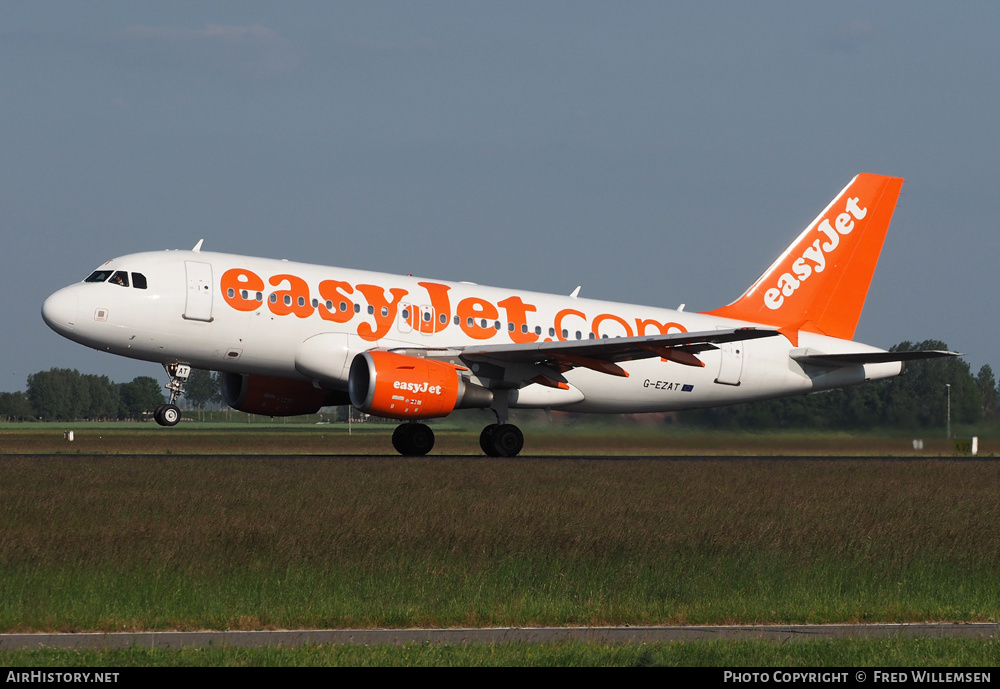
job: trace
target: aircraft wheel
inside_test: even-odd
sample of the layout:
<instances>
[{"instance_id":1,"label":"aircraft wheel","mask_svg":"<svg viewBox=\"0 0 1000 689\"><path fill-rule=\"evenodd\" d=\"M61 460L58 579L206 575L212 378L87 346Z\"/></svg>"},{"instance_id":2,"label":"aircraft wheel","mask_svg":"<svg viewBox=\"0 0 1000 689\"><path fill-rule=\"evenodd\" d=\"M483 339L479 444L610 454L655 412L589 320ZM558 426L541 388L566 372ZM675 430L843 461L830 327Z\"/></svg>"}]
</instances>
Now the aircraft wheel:
<instances>
[{"instance_id":1,"label":"aircraft wheel","mask_svg":"<svg viewBox=\"0 0 1000 689\"><path fill-rule=\"evenodd\" d=\"M493 434L496 428L498 428L499 424L492 424L485 427L481 433L479 440L479 443L482 450L487 456L497 456L492 443Z\"/></svg>"},{"instance_id":2,"label":"aircraft wheel","mask_svg":"<svg viewBox=\"0 0 1000 689\"><path fill-rule=\"evenodd\" d=\"M167 405L163 404L159 404L154 410L153 414L153 418L159 425L163 425L162 414L163 408Z\"/></svg>"},{"instance_id":3,"label":"aircraft wheel","mask_svg":"<svg viewBox=\"0 0 1000 689\"><path fill-rule=\"evenodd\" d=\"M424 456L433 448L435 441L434 433L426 424L412 424L413 428L410 433L410 445L413 456Z\"/></svg>"},{"instance_id":4,"label":"aircraft wheel","mask_svg":"<svg viewBox=\"0 0 1000 689\"><path fill-rule=\"evenodd\" d=\"M408 454L409 444L409 435L412 424L405 423L396 427L392 436L392 444L398 453L404 456Z\"/></svg>"},{"instance_id":5,"label":"aircraft wheel","mask_svg":"<svg viewBox=\"0 0 1000 689\"><path fill-rule=\"evenodd\" d=\"M170 427L177 425L179 423L181 414L179 408L172 404L168 404L159 409L159 418L156 419L160 425Z\"/></svg>"},{"instance_id":6,"label":"aircraft wheel","mask_svg":"<svg viewBox=\"0 0 1000 689\"><path fill-rule=\"evenodd\" d=\"M503 424L498 426L493 430L492 437L492 445L495 452L492 456L507 457L513 457L518 455L522 449L524 441L522 432L517 426L510 424Z\"/></svg>"},{"instance_id":7,"label":"aircraft wheel","mask_svg":"<svg viewBox=\"0 0 1000 689\"><path fill-rule=\"evenodd\" d=\"M392 437L392 443L397 452L404 456L424 456L433 448L435 439L432 430L424 424L406 423L397 426Z\"/></svg>"}]
</instances>

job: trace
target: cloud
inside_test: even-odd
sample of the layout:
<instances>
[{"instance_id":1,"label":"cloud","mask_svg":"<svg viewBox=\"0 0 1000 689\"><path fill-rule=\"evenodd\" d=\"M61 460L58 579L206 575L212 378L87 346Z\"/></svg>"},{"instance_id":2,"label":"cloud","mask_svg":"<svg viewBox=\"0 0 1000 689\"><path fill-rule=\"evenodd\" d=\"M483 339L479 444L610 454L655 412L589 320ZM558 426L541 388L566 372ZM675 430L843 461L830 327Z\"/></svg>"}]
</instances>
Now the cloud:
<instances>
[{"instance_id":1,"label":"cloud","mask_svg":"<svg viewBox=\"0 0 1000 689\"><path fill-rule=\"evenodd\" d=\"M238 26L210 24L198 29L185 29L168 26L149 26L139 25L128 27L120 32L120 40L163 60L207 65L214 69L246 76L263 77L276 75L293 69L298 61L298 54L292 45L273 30L259 25Z\"/></svg>"}]
</instances>

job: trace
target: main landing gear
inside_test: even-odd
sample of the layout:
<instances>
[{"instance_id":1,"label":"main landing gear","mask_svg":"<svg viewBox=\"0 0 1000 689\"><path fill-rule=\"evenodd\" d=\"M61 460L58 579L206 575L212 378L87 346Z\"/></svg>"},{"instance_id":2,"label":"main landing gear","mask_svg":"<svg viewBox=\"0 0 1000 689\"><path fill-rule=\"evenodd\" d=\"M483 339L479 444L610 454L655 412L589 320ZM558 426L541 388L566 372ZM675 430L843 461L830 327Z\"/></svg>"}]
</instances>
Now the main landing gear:
<instances>
[{"instance_id":1,"label":"main landing gear","mask_svg":"<svg viewBox=\"0 0 1000 689\"><path fill-rule=\"evenodd\" d=\"M180 421L181 413L175 402L184 393L184 385L190 374L191 366L175 363L168 363L163 365L170 379L169 383L165 386L170 392L170 398L169 403L157 406L153 413L153 418L159 425L169 427L175 426Z\"/></svg>"},{"instance_id":2,"label":"main landing gear","mask_svg":"<svg viewBox=\"0 0 1000 689\"><path fill-rule=\"evenodd\" d=\"M398 426L395 430L392 437L392 443L397 452L404 456L424 456L433 448L435 440L433 432L427 425L418 423L405 423Z\"/></svg>"},{"instance_id":3,"label":"main landing gear","mask_svg":"<svg viewBox=\"0 0 1000 689\"><path fill-rule=\"evenodd\" d=\"M488 457L515 457L522 451L524 443L523 434L517 426L507 423L508 410L505 396L502 403L495 404L492 408L497 417L498 423L488 425L482 431L479 439L480 447ZM409 422L397 426L392 437L392 445L403 456L424 456L434 447L434 432L425 424Z\"/></svg>"},{"instance_id":4,"label":"main landing gear","mask_svg":"<svg viewBox=\"0 0 1000 689\"><path fill-rule=\"evenodd\" d=\"M507 423L509 412L507 395L494 395L494 403L490 406L497 418L497 423L486 426L480 434L480 447L487 456L494 457L515 457L521 452L524 442L523 434L517 426Z\"/></svg>"},{"instance_id":5,"label":"main landing gear","mask_svg":"<svg viewBox=\"0 0 1000 689\"><path fill-rule=\"evenodd\" d=\"M524 441L523 434L516 425L506 424L492 424L484 428L480 436L480 446L486 455L492 457L513 457L518 455L523 447ZM416 423L404 423L396 427L392 437L392 445L400 455L413 457L426 455L433 447L435 440L433 431L426 424Z\"/></svg>"},{"instance_id":6,"label":"main landing gear","mask_svg":"<svg viewBox=\"0 0 1000 689\"><path fill-rule=\"evenodd\" d=\"M513 457L518 455L523 448L524 440L523 435L519 428L512 424L502 423L504 424L492 424L485 427L481 433L479 442L481 448L486 455L492 457Z\"/></svg>"}]
</instances>

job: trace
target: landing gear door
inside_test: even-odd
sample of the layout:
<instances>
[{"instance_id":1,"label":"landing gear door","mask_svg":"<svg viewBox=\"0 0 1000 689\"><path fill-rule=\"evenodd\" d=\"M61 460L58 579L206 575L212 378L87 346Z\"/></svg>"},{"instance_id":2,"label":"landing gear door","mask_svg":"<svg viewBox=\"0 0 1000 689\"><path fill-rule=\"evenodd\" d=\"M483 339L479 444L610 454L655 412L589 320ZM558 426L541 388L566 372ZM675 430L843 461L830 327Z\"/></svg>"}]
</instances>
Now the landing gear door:
<instances>
[{"instance_id":1,"label":"landing gear door","mask_svg":"<svg viewBox=\"0 0 1000 689\"><path fill-rule=\"evenodd\" d=\"M184 319L208 322L213 321L212 310L213 299L212 280L212 267L208 263L193 261L185 261L187 285L185 310L183 315Z\"/></svg>"},{"instance_id":2,"label":"landing gear door","mask_svg":"<svg viewBox=\"0 0 1000 689\"><path fill-rule=\"evenodd\" d=\"M736 341L732 342L720 343L719 348L721 356L718 375L714 382L720 384L736 386L740 385L740 381L743 367L744 355L744 341Z\"/></svg>"}]
</instances>

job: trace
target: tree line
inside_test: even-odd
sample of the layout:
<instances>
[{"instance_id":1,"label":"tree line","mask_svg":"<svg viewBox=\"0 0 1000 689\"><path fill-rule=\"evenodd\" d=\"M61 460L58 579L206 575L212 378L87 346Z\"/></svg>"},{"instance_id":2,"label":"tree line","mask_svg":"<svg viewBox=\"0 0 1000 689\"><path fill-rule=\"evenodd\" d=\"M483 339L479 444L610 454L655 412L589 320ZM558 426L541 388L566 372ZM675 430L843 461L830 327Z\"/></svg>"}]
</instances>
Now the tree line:
<instances>
[{"instance_id":1,"label":"tree line","mask_svg":"<svg viewBox=\"0 0 1000 689\"><path fill-rule=\"evenodd\" d=\"M950 407L951 423L972 424L995 416L998 395L997 382L989 365L983 365L974 377L969 364L954 357L907 362L904 374L890 379L813 394L684 412L677 416L681 423L706 427L752 429L794 428L863 429L878 427L913 428L945 428ZM891 347L889 351L948 350L946 343L933 340L914 343L904 342Z\"/></svg>"},{"instance_id":2,"label":"tree line","mask_svg":"<svg viewBox=\"0 0 1000 689\"><path fill-rule=\"evenodd\" d=\"M76 369L53 369L28 375L26 392L0 392L0 419L11 421L134 420L142 418L167 401L160 383L150 376L140 376L127 383L114 383L106 376L79 373ZM217 375L206 371L193 371L187 385L187 392L182 400L186 405L199 407L222 400L220 380Z\"/></svg>"},{"instance_id":3,"label":"tree line","mask_svg":"<svg viewBox=\"0 0 1000 689\"><path fill-rule=\"evenodd\" d=\"M833 391L679 413L676 420L687 425L715 428L767 429L782 428L860 429L879 427L917 428L945 426L949 400L952 423L975 423L995 415L998 396L997 382L989 365L984 365L974 377L968 364L957 357L908 362L903 376ZM0 419L11 421L38 420L50 421L132 419L141 418L166 401L160 384L152 377L140 376L127 383L114 384L105 376L81 374L74 369L53 369L28 376L26 392L0 393ZM219 374L193 369L181 402L188 407L202 409L223 403ZM932 340L914 343L904 342L891 348L891 352L930 349L948 350L944 342Z\"/></svg>"}]
</instances>

